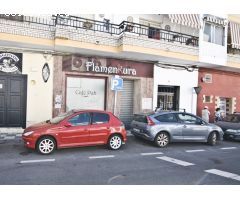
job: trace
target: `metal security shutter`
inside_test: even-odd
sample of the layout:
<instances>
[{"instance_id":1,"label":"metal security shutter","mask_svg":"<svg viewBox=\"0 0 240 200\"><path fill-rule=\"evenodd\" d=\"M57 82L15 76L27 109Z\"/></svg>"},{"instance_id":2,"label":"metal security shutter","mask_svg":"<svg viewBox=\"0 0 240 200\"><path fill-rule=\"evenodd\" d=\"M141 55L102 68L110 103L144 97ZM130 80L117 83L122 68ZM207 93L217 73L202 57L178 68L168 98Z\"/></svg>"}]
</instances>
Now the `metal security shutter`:
<instances>
[{"instance_id":1,"label":"metal security shutter","mask_svg":"<svg viewBox=\"0 0 240 200\"><path fill-rule=\"evenodd\" d=\"M123 90L121 91L120 106L120 113L119 117L121 121L125 124L126 128L129 128L129 126L132 120L133 116L133 109L134 87L134 81L124 80L123 83Z\"/></svg>"}]
</instances>

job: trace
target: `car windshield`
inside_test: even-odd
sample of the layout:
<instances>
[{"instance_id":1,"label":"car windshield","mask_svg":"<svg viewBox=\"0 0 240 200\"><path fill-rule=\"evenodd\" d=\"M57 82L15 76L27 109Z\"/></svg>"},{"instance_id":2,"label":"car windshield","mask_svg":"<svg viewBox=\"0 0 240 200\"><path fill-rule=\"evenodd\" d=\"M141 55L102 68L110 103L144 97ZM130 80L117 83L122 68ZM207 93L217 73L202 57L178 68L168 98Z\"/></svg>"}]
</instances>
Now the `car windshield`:
<instances>
[{"instance_id":1,"label":"car windshield","mask_svg":"<svg viewBox=\"0 0 240 200\"><path fill-rule=\"evenodd\" d=\"M224 121L228 122L239 123L240 121L240 115L230 114L231 115L227 115L224 119Z\"/></svg>"},{"instance_id":2,"label":"car windshield","mask_svg":"<svg viewBox=\"0 0 240 200\"><path fill-rule=\"evenodd\" d=\"M50 123L55 124L59 123L61 121L72 114L73 114L73 110L72 110L70 111L69 111L65 113L63 113L54 118L50 119Z\"/></svg>"}]
</instances>

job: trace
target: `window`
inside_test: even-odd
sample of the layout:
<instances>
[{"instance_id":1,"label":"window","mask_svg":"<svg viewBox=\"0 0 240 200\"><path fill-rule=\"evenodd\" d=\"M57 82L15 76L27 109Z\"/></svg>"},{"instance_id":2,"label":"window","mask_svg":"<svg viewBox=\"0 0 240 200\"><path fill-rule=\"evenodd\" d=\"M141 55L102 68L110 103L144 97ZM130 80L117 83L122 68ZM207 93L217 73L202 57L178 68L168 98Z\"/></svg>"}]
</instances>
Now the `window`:
<instances>
[{"instance_id":1,"label":"window","mask_svg":"<svg viewBox=\"0 0 240 200\"><path fill-rule=\"evenodd\" d=\"M162 114L164 115L160 115L154 118L161 122L177 122L177 120L174 114Z\"/></svg>"},{"instance_id":2,"label":"window","mask_svg":"<svg viewBox=\"0 0 240 200\"><path fill-rule=\"evenodd\" d=\"M92 124L99 124L108 123L109 121L109 115L104 113L93 113L92 116Z\"/></svg>"},{"instance_id":3,"label":"window","mask_svg":"<svg viewBox=\"0 0 240 200\"><path fill-rule=\"evenodd\" d=\"M80 114L75 116L68 121L70 123L74 126L88 125L90 120L90 116L89 113L82 113Z\"/></svg>"},{"instance_id":4,"label":"window","mask_svg":"<svg viewBox=\"0 0 240 200\"><path fill-rule=\"evenodd\" d=\"M224 27L209 23L205 23L204 32L204 41L208 42L213 43L224 46Z\"/></svg>"},{"instance_id":5,"label":"window","mask_svg":"<svg viewBox=\"0 0 240 200\"><path fill-rule=\"evenodd\" d=\"M205 96L205 101L203 102L207 103L211 103L211 96Z\"/></svg>"},{"instance_id":6,"label":"window","mask_svg":"<svg viewBox=\"0 0 240 200\"><path fill-rule=\"evenodd\" d=\"M201 120L193 116L187 114L181 113L182 114L177 114L178 118L184 123L195 124L200 124Z\"/></svg>"}]
</instances>

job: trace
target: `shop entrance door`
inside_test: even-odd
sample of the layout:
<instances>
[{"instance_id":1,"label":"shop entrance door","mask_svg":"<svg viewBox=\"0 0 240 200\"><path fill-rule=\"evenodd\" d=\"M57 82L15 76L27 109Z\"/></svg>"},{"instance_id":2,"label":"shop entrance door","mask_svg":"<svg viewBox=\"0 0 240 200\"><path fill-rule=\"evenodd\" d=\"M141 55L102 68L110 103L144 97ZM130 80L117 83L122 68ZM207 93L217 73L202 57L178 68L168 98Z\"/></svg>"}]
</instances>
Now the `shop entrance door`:
<instances>
[{"instance_id":1,"label":"shop entrance door","mask_svg":"<svg viewBox=\"0 0 240 200\"><path fill-rule=\"evenodd\" d=\"M0 75L0 127L21 127L25 128L26 126L26 113L27 91L27 75Z\"/></svg>"},{"instance_id":2,"label":"shop entrance door","mask_svg":"<svg viewBox=\"0 0 240 200\"><path fill-rule=\"evenodd\" d=\"M159 86L158 89L157 107L158 108L161 110L167 110L165 111L172 110L178 110L179 108L179 87L177 86Z\"/></svg>"}]
</instances>

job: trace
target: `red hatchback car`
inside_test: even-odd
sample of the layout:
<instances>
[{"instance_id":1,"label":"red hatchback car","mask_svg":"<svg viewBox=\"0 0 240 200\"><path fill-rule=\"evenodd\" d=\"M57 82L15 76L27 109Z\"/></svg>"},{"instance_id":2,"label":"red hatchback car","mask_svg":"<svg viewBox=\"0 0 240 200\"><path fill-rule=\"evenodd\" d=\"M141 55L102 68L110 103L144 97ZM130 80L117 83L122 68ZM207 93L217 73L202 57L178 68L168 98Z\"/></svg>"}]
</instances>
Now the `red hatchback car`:
<instances>
[{"instance_id":1,"label":"red hatchback car","mask_svg":"<svg viewBox=\"0 0 240 200\"><path fill-rule=\"evenodd\" d=\"M72 110L62 114L50 120L37 124L31 126L26 128L22 136L26 147L33 149L35 149L42 154L48 154L52 153L55 149L82 146L100 145L107 144L110 149L116 150L120 148L127 140L126 135L126 131L124 126L122 122L115 116L110 112L101 111L95 110Z\"/></svg>"}]
</instances>

